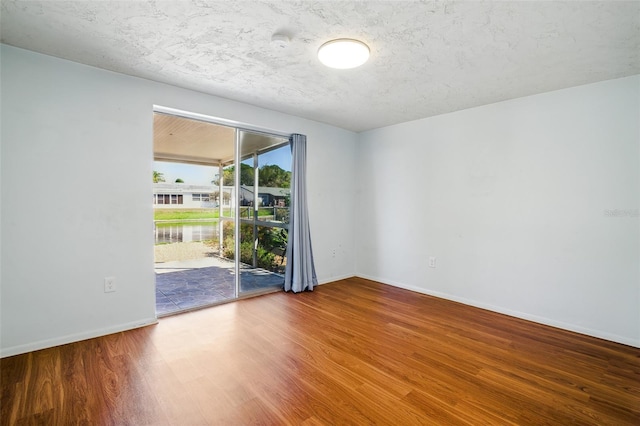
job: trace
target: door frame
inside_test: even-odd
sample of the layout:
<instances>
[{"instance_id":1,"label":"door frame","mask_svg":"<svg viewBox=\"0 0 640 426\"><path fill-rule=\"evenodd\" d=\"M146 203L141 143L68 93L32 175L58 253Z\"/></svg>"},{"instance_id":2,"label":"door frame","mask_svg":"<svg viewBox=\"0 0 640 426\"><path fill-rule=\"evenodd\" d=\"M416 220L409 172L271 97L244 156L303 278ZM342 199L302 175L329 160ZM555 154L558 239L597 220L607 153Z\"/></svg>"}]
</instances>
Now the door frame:
<instances>
[{"instance_id":1,"label":"door frame","mask_svg":"<svg viewBox=\"0 0 640 426\"><path fill-rule=\"evenodd\" d=\"M241 280L240 267L240 260L241 248L240 239L241 225L242 221L240 215L240 178L242 157L241 148L241 132L247 132L286 139L290 138L292 133L267 128L246 123L222 118L154 104L153 107L153 113L165 114L187 119L196 120L233 128L235 129L234 148L234 178L235 184L233 190L233 199L235 200L234 211L234 260L235 278L234 301L244 297L240 293ZM222 171L224 164L217 164L220 170L219 174L220 186L219 192L220 206L222 206L223 196L222 188L223 184ZM223 238L222 229L223 219L221 214L219 218L220 234L220 238ZM254 198L257 197L258 189L257 179L254 186ZM261 152L265 152L282 146L286 143L284 142ZM254 226L260 222L254 217ZM254 172L255 168L255 154L254 156ZM251 293L246 296L252 296L255 294ZM254 199L254 205L257 205ZM210 164L215 167L216 165Z\"/></svg>"}]
</instances>

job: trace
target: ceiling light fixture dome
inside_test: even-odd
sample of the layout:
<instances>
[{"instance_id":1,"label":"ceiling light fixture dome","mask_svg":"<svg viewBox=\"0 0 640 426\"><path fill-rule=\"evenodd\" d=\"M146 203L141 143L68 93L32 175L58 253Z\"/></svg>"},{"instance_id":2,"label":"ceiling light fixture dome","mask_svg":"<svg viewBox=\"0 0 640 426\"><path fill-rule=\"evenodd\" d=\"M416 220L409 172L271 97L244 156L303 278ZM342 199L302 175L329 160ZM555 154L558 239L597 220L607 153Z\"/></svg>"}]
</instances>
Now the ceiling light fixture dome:
<instances>
[{"instance_id":1,"label":"ceiling light fixture dome","mask_svg":"<svg viewBox=\"0 0 640 426\"><path fill-rule=\"evenodd\" d=\"M332 68L341 69L351 69L362 65L368 60L370 53L369 47L364 43L360 41L352 39L336 39L325 43L318 49L318 59L325 65Z\"/></svg>"}]
</instances>

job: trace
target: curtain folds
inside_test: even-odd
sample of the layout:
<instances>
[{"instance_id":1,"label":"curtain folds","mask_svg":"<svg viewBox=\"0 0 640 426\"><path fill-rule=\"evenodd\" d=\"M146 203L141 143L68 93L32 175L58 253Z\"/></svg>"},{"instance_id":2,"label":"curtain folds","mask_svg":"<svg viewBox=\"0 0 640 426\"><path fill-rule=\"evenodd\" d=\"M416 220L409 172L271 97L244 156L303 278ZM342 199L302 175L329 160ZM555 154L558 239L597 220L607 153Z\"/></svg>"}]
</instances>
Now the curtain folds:
<instances>
[{"instance_id":1,"label":"curtain folds","mask_svg":"<svg viewBox=\"0 0 640 426\"><path fill-rule=\"evenodd\" d=\"M312 291L317 282L317 278L313 258L308 216L306 184L306 135L293 134L290 138L290 142L292 153L292 174L290 208L290 218L286 256L287 260L285 272L284 290L296 293L306 290Z\"/></svg>"}]
</instances>

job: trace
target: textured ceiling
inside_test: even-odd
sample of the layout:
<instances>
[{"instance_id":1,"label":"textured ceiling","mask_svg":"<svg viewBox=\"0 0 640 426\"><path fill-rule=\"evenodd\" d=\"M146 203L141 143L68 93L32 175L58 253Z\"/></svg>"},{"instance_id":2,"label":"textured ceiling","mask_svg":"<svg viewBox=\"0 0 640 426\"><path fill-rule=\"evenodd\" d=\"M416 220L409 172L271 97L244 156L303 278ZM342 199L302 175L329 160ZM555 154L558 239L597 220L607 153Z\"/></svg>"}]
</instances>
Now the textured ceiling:
<instances>
[{"instance_id":1,"label":"textured ceiling","mask_svg":"<svg viewBox=\"0 0 640 426\"><path fill-rule=\"evenodd\" d=\"M370 129L513 98L640 73L640 2L609 1L531 2L304 1L1 1L1 39L3 43L103 68L221 96L358 131ZM338 37L358 38L369 45L373 55L368 63L354 70L331 70L321 65L315 55L320 44ZM271 45L271 35L282 31L292 38L286 49Z\"/></svg>"}]
</instances>

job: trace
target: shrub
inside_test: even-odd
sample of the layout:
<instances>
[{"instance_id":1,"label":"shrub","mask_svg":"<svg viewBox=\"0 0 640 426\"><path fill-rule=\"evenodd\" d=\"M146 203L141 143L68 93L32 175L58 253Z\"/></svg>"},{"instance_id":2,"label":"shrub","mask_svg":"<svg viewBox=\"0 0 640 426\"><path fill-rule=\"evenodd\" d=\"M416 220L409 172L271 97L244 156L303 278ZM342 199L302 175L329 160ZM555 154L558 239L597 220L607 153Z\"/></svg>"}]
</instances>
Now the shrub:
<instances>
[{"instance_id":1,"label":"shrub","mask_svg":"<svg viewBox=\"0 0 640 426\"><path fill-rule=\"evenodd\" d=\"M261 268L276 272L282 272L281 261L276 260L276 255L271 251L275 248L286 248L287 231L283 229L263 227L258 227L258 246L256 252L257 262L257 266ZM253 229L252 225L246 224L241 224L240 262L251 265L253 264L252 250L253 240ZM231 259L235 259L235 246L233 230L233 224L228 222L223 225L225 238L224 239L223 254L225 258Z\"/></svg>"}]
</instances>

